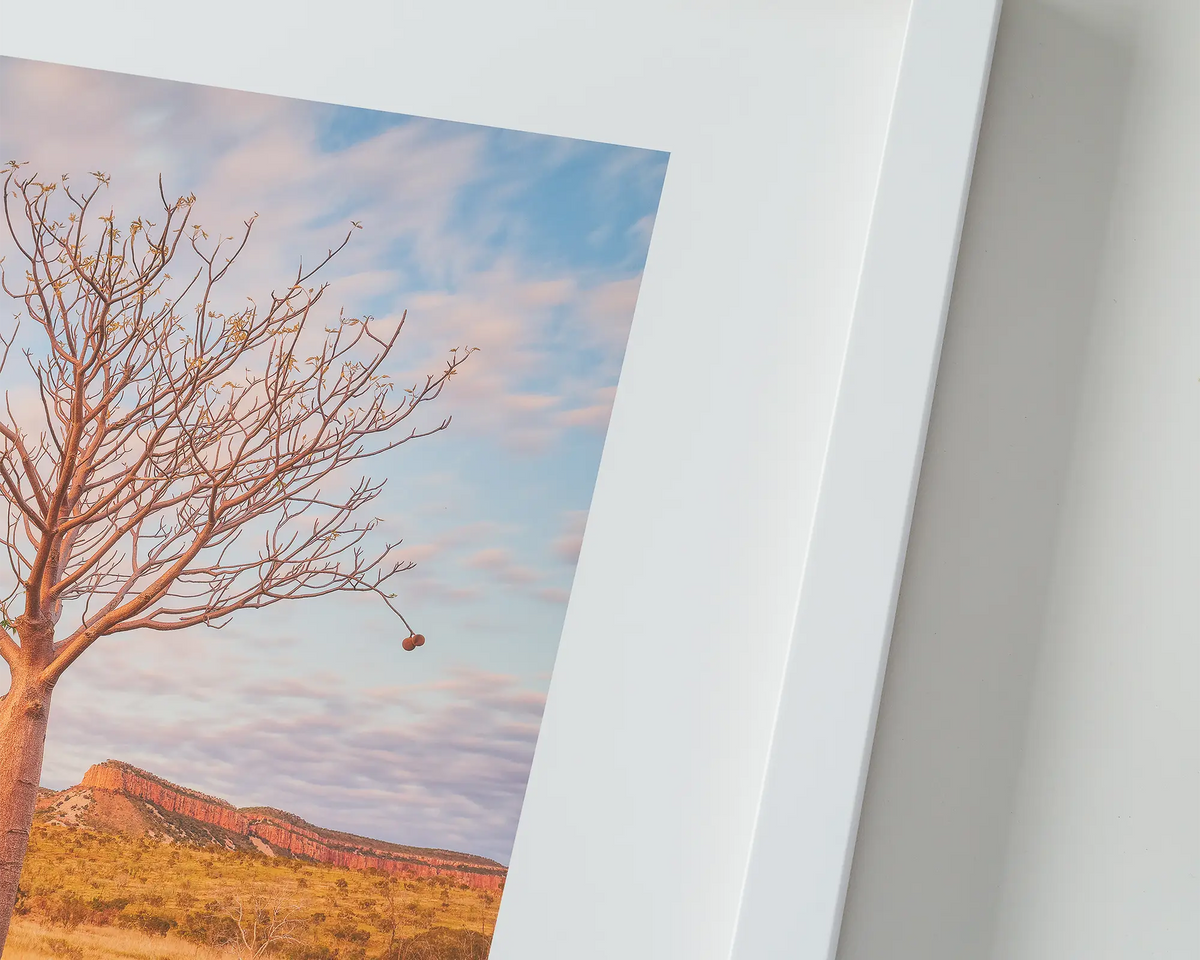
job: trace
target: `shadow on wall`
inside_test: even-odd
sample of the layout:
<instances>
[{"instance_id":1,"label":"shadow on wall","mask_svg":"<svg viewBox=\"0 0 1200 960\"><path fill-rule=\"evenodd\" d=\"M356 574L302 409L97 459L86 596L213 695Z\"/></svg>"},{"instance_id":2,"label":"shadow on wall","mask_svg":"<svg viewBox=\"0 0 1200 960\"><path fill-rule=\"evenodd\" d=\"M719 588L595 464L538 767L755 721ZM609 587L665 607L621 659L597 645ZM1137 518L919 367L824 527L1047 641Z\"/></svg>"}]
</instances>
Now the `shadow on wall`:
<instances>
[{"instance_id":1,"label":"shadow on wall","mask_svg":"<svg viewBox=\"0 0 1200 960\"><path fill-rule=\"evenodd\" d=\"M838 954L839 960L956 960L988 956L1004 862L1010 806L1019 770L1030 683L1039 651L1060 503L1076 422L1076 404L1106 234L1133 53L1125 43L1050 5L1008 0L1002 14L883 694Z\"/></svg>"}]
</instances>

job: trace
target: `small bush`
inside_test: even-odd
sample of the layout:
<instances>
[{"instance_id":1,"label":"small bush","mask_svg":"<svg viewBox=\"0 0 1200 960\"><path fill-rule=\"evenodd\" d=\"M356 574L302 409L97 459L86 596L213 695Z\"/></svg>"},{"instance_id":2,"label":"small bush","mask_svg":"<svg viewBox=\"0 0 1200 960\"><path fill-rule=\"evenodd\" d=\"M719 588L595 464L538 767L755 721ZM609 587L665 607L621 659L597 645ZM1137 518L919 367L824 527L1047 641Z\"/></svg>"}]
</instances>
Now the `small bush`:
<instances>
[{"instance_id":1,"label":"small bush","mask_svg":"<svg viewBox=\"0 0 1200 960\"><path fill-rule=\"evenodd\" d=\"M77 895L69 891L60 897L49 901L44 912L47 920L51 923L71 929L75 928L85 921L90 919L93 912L90 905Z\"/></svg>"},{"instance_id":2,"label":"small bush","mask_svg":"<svg viewBox=\"0 0 1200 960\"><path fill-rule=\"evenodd\" d=\"M359 929L352 921L342 921L330 928L330 932L334 939L354 944L364 944L368 942L371 936L369 931Z\"/></svg>"},{"instance_id":3,"label":"small bush","mask_svg":"<svg viewBox=\"0 0 1200 960\"><path fill-rule=\"evenodd\" d=\"M396 944L384 954L381 960L487 960L492 939L474 931L435 927L415 937Z\"/></svg>"},{"instance_id":4,"label":"small bush","mask_svg":"<svg viewBox=\"0 0 1200 960\"><path fill-rule=\"evenodd\" d=\"M193 943L213 945L235 939L237 935L237 925L231 917L208 910L188 912L176 931L178 936Z\"/></svg>"},{"instance_id":5,"label":"small bush","mask_svg":"<svg viewBox=\"0 0 1200 960\"><path fill-rule=\"evenodd\" d=\"M121 914L117 920L119 926L136 929L146 934L165 937L167 933L178 926L178 922L167 916L142 910L134 914Z\"/></svg>"}]
</instances>

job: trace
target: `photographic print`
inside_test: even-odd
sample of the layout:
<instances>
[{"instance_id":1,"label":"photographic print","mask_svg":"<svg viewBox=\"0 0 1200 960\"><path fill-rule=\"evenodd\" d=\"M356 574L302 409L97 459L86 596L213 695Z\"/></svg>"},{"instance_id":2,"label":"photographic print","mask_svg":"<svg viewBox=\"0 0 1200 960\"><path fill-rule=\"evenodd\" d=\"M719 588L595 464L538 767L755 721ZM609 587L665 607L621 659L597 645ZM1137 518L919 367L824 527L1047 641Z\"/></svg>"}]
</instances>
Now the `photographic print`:
<instances>
[{"instance_id":1,"label":"photographic print","mask_svg":"<svg viewBox=\"0 0 1200 960\"><path fill-rule=\"evenodd\" d=\"M0 60L0 159L4 160L3 286L6 311L0 319L0 655L0 953L12 960L287 958L291 960L483 960L487 955L666 166L660 152L5 58Z\"/></svg>"}]
</instances>

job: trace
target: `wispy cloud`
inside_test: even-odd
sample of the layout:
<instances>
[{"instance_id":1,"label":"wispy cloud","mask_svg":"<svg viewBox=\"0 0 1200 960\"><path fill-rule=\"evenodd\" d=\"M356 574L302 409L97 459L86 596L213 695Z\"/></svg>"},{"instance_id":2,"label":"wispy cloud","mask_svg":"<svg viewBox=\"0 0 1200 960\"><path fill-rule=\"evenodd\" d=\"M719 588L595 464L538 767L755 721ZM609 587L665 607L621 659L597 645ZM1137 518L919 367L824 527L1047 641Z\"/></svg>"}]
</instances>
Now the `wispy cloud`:
<instances>
[{"instance_id":1,"label":"wispy cloud","mask_svg":"<svg viewBox=\"0 0 1200 960\"><path fill-rule=\"evenodd\" d=\"M417 567L397 579L397 603L432 639L415 655L398 653L401 628L382 604L332 598L236 619L226 630L104 640L67 673L56 693L46 765L48 783L73 783L89 764L113 755L236 802L281 804L318 823L402 842L456 847L505 860L511 845L598 459L634 308L666 158L643 151L0 58L0 160L25 160L48 177L102 170L113 178L100 200L123 220L156 209L159 174L168 196L197 193L196 218L213 235L230 235L257 213L251 243L228 277L219 308L266 296L344 237L353 219L364 224L325 272L330 283L318 321L346 311L405 326L390 375L405 384L440 366L451 347L479 347L422 423L453 417L449 430L366 464L367 472L388 483L372 509L382 520L378 534ZM19 417L36 416L37 399L14 367L4 374Z\"/></svg>"},{"instance_id":2,"label":"wispy cloud","mask_svg":"<svg viewBox=\"0 0 1200 960\"><path fill-rule=\"evenodd\" d=\"M544 692L526 687L515 677L461 668L440 682L422 685L349 690L334 676L293 677L238 685L236 695L263 708L250 717L239 711L217 712L201 726L192 718L170 719L169 711L159 710L155 723L147 723L145 710L159 706L153 693L140 709L129 700L99 712L70 698L55 711L55 736L69 743L78 770L59 758L52 773L65 782L77 781L86 764L109 757L120 744L119 758L240 805L283 805L314 823L403 843L450 847L507 860L544 704Z\"/></svg>"},{"instance_id":3,"label":"wispy cloud","mask_svg":"<svg viewBox=\"0 0 1200 960\"><path fill-rule=\"evenodd\" d=\"M573 566L577 563L581 549L586 521L587 512L582 510L565 511L562 520L562 533L553 541L553 550L557 557L562 561Z\"/></svg>"},{"instance_id":4,"label":"wispy cloud","mask_svg":"<svg viewBox=\"0 0 1200 960\"><path fill-rule=\"evenodd\" d=\"M225 293L240 303L245 290L262 296L289 277L301 257L311 260L339 241L353 219L365 227L329 269L331 311L340 303L385 318L407 309L410 321L397 377L419 378L453 345L481 347L444 403L468 430L484 433L518 450L541 451L572 427L603 428L636 297L645 245L644 214L628 227L601 218L587 233L593 245L610 244L612 231L635 232L620 245L634 260L602 270L522 256L511 240L531 231L525 198L565 163L578 160L579 146L546 149L547 138L505 138L505 153L526 160L528 167L509 162L496 179L496 131L414 118L333 150L320 142L329 108L231 91L180 85L9 60L4 62L4 152L52 175L100 169L113 173L113 185L102 197L128 219L154 208L160 172L170 195L197 192L196 221L221 234L238 232L244 219L257 213L254 238L231 275ZM661 178L661 163L642 151L623 151L599 164L589 188L596 193L618 192L647 173Z\"/></svg>"},{"instance_id":5,"label":"wispy cloud","mask_svg":"<svg viewBox=\"0 0 1200 960\"><path fill-rule=\"evenodd\" d=\"M509 551L502 548L493 547L483 549L471 555L464 561L466 566L485 571L502 583L515 586L526 585L538 581L538 575L530 568L517 563Z\"/></svg>"}]
</instances>

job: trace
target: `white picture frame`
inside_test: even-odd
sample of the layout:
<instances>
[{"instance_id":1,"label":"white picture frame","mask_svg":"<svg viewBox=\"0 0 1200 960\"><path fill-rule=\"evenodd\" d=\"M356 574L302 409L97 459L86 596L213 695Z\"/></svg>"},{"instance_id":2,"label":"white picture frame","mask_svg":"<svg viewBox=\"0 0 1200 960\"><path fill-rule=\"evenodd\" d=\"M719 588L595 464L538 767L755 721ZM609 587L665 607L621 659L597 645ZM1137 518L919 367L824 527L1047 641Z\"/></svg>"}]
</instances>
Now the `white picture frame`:
<instances>
[{"instance_id":1,"label":"white picture frame","mask_svg":"<svg viewBox=\"0 0 1200 960\"><path fill-rule=\"evenodd\" d=\"M670 151L667 177L496 931L493 960L599 960L618 956L702 960L833 957L998 9L998 0L743 2L484 0L345 0L338 4L213 1L203 5L133 0L116 8L62 0L50 26L37 5L4 0L0 54Z\"/></svg>"}]
</instances>

